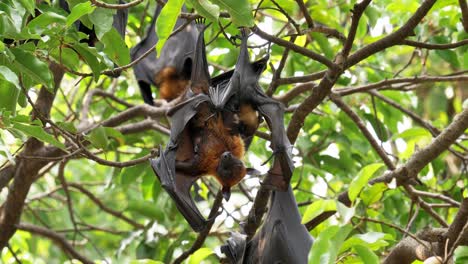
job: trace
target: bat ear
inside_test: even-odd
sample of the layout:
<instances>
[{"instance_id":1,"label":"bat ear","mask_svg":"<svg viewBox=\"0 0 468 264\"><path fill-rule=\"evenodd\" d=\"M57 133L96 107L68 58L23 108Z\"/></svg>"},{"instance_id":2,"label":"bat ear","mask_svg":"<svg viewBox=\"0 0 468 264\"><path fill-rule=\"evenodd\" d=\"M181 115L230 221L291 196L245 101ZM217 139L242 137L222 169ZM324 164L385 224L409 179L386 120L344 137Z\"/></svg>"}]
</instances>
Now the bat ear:
<instances>
[{"instance_id":1,"label":"bat ear","mask_svg":"<svg viewBox=\"0 0 468 264\"><path fill-rule=\"evenodd\" d=\"M208 93L208 88L210 85L210 75L209 75L207 59L206 54L206 48L204 38L204 32L206 28L202 21L198 19L197 23L197 27L199 34L196 45L194 53L194 59L192 67L191 78L191 88L199 88L206 93Z\"/></svg>"}]
</instances>

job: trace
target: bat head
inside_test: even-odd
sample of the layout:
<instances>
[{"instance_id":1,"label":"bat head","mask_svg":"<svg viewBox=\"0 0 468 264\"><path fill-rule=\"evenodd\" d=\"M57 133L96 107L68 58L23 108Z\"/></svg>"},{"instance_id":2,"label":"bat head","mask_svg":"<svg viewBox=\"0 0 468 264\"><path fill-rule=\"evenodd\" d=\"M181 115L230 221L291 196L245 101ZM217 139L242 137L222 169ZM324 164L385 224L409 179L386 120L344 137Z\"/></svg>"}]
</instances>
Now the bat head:
<instances>
[{"instance_id":1,"label":"bat head","mask_svg":"<svg viewBox=\"0 0 468 264\"><path fill-rule=\"evenodd\" d=\"M217 173L219 180L223 186L223 195L226 200L229 200L230 194L230 188L236 184L243 179L247 172L247 171L242 161L236 157L230 152L226 151L221 155L217 169Z\"/></svg>"}]
</instances>

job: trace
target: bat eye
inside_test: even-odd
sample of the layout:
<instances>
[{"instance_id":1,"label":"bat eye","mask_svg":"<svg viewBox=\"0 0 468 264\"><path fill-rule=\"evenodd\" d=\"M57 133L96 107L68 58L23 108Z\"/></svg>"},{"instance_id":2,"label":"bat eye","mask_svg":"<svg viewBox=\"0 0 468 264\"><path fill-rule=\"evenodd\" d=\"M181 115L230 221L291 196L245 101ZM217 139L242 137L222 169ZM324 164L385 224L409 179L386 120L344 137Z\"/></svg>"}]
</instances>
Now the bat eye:
<instances>
[{"instance_id":1,"label":"bat eye","mask_svg":"<svg viewBox=\"0 0 468 264\"><path fill-rule=\"evenodd\" d=\"M229 152L225 152L221 155L221 159L226 160L232 158L232 154Z\"/></svg>"}]
</instances>

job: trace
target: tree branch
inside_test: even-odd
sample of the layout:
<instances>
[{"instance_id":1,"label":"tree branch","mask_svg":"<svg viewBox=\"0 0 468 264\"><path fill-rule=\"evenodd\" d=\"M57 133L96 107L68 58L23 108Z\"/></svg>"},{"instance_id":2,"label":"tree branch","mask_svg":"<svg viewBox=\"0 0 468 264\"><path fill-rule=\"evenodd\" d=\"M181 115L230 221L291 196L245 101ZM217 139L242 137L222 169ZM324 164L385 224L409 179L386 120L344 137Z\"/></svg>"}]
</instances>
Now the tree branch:
<instances>
[{"instance_id":1,"label":"tree branch","mask_svg":"<svg viewBox=\"0 0 468 264\"><path fill-rule=\"evenodd\" d=\"M78 252L75 249L66 239L65 237L49 229L29 224L24 223L15 225L17 229L25 231L45 237L50 239L56 244L64 250L67 254L76 259L86 264L90 264L94 262Z\"/></svg>"}]
</instances>

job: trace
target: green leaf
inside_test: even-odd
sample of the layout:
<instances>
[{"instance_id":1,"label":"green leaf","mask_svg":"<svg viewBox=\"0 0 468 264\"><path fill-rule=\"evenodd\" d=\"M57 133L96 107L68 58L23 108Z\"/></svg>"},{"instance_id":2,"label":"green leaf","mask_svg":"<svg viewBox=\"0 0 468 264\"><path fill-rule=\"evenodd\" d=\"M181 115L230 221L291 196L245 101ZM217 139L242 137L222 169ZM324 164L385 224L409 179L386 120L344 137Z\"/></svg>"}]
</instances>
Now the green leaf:
<instances>
[{"instance_id":1,"label":"green leaf","mask_svg":"<svg viewBox=\"0 0 468 264\"><path fill-rule=\"evenodd\" d=\"M100 75L101 67L101 66L96 56L91 50L91 48L86 45L82 43L75 43L73 46L74 50L81 56L91 69L93 73L96 82L97 81L98 81Z\"/></svg>"},{"instance_id":2,"label":"green leaf","mask_svg":"<svg viewBox=\"0 0 468 264\"><path fill-rule=\"evenodd\" d=\"M36 125L31 125L18 122L14 121L12 121L13 128L14 128L24 133L29 136L33 137L39 140L52 145L61 149L65 150L65 145L59 141L51 135L44 131L43 127Z\"/></svg>"},{"instance_id":3,"label":"green leaf","mask_svg":"<svg viewBox=\"0 0 468 264\"><path fill-rule=\"evenodd\" d=\"M91 1L86 1L88 2L81 3L74 6L71 11L66 20L66 24L68 28L69 27L76 21L81 17L84 15L92 13L96 7L92 5Z\"/></svg>"},{"instance_id":4,"label":"green leaf","mask_svg":"<svg viewBox=\"0 0 468 264\"><path fill-rule=\"evenodd\" d=\"M0 65L0 78L4 79L3 80L8 82L15 86L18 90L20 90L19 81L17 75L11 70L8 67Z\"/></svg>"},{"instance_id":5,"label":"green leaf","mask_svg":"<svg viewBox=\"0 0 468 264\"><path fill-rule=\"evenodd\" d=\"M384 183L377 183L369 187L365 186L360 195L360 198L361 196L363 202L368 206L380 200L383 195L385 190L389 187Z\"/></svg>"},{"instance_id":6,"label":"green leaf","mask_svg":"<svg viewBox=\"0 0 468 264\"><path fill-rule=\"evenodd\" d=\"M160 53L165 43L172 32L177 20L184 2L183 0L169 0L163 8L156 22L156 29L157 35L159 39L156 46L157 54L161 54Z\"/></svg>"},{"instance_id":7,"label":"green leaf","mask_svg":"<svg viewBox=\"0 0 468 264\"><path fill-rule=\"evenodd\" d=\"M15 64L19 69L21 71L29 77L35 81L39 83L44 85L49 91L53 92L54 85L54 81L51 73L47 64L43 62L36 57L30 52L24 50L20 48L11 48L10 51L14 54L15 58Z\"/></svg>"},{"instance_id":8,"label":"green leaf","mask_svg":"<svg viewBox=\"0 0 468 264\"><path fill-rule=\"evenodd\" d=\"M16 109L16 106L20 92L16 87L9 82L3 80L5 79L1 78L0 79L0 111L3 110L9 111L13 113L15 113Z\"/></svg>"},{"instance_id":9,"label":"green leaf","mask_svg":"<svg viewBox=\"0 0 468 264\"><path fill-rule=\"evenodd\" d=\"M189 264L197 264L201 263L201 261L205 259L209 256L215 253L214 252L212 249L208 248L201 248L199 249L191 255L188 261Z\"/></svg>"},{"instance_id":10,"label":"green leaf","mask_svg":"<svg viewBox=\"0 0 468 264\"><path fill-rule=\"evenodd\" d=\"M63 48L59 49L54 49L51 54L54 59L58 62L73 70L77 70L79 66L79 59L78 55L73 49L67 48Z\"/></svg>"},{"instance_id":11,"label":"green leaf","mask_svg":"<svg viewBox=\"0 0 468 264\"><path fill-rule=\"evenodd\" d=\"M352 226L346 225L342 227L336 226L331 226L320 232L312 247L310 259L314 260L314 263L327 264L334 264L339 250L343 242L352 230Z\"/></svg>"},{"instance_id":12,"label":"green leaf","mask_svg":"<svg viewBox=\"0 0 468 264\"><path fill-rule=\"evenodd\" d=\"M348 194L349 197L352 202L356 199L358 195L366 184L368 184L369 179L374 175L374 173L384 166L384 164L382 163L376 163L365 166L352 181L350 184Z\"/></svg>"},{"instance_id":13,"label":"green leaf","mask_svg":"<svg viewBox=\"0 0 468 264\"><path fill-rule=\"evenodd\" d=\"M336 201L332 200L318 200L308 206L304 214L302 221L302 223L306 223L313 219L322 213L326 211L332 211L336 210Z\"/></svg>"},{"instance_id":14,"label":"green leaf","mask_svg":"<svg viewBox=\"0 0 468 264\"><path fill-rule=\"evenodd\" d=\"M116 30L117 29L113 28L105 34L101 41L104 45L104 51L111 59L115 63L120 66L126 65L126 64L130 63L130 55L129 50L121 36Z\"/></svg>"},{"instance_id":15,"label":"green leaf","mask_svg":"<svg viewBox=\"0 0 468 264\"><path fill-rule=\"evenodd\" d=\"M252 16L251 9L252 11L250 4L248 0L212 0L210 1L228 11L231 16L232 22L237 26L243 26L250 27L254 25L253 14Z\"/></svg>"},{"instance_id":16,"label":"green leaf","mask_svg":"<svg viewBox=\"0 0 468 264\"><path fill-rule=\"evenodd\" d=\"M91 143L94 147L102 149L106 149L109 143L105 127L99 126L91 131L89 135L86 136L86 137Z\"/></svg>"},{"instance_id":17,"label":"green leaf","mask_svg":"<svg viewBox=\"0 0 468 264\"><path fill-rule=\"evenodd\" d=\"M360 245L355 245L354 248L360 257L364 264L377 264L379 263L379 259L377 255L372 251L368 248L364 246Z\"/></svg>"},{"instance_id":18,"label":"green leaf","mask_svg":"<svg viewBox=\"0 0 468 264\"><path fill-rule=\"evenodd\" d=\"M66 19L67 18L59 14L52 12L44 12L29 22L26 28L31 32L41 34L45 29L49 27L53 27L56 30L61 26L65 27Z\"/></svg>"},{"instance_id":19,"label":"green leaf","mask_svg":"<svg viewBox=\"0 0 468 264\"><path fill-rule=\"evenodd\" d=\"M322 34L314 32L310 34L316 42L317 42L320 47L320 48L327 58L331 59L334 55L334 52L327 37L326 38L324 34Z\"/></svg>"},{"instance_id":20,"label":"green leaf","mask_svg":"<svg viewBox=\"0 0 468 264\"><path fill-rule=\"evenodd\" d=\"M195 8L196 12L211 21L216 22L218 19L220 14L220 10L219 6L211 3L207 0L186 0Z\"/></svg>"},{"instance_id":21,"label":"green leaf","mask_svg":"<svg viewBox=\"0 0 468 264\"><path fill-rule=\"evenodd\" d=\"M19 0L19 2L29 13L30 14L34 16L35 12L35 7L36 5L35 0Z\"/></svg>"},{"instance_id":22,"label":"green leaf","mask_svg":"<svg viewBox=\"0 0 468 264\"><path fill-rule=\"evenodd\" d=\"M427 137L432 138L432 136L429 131L420 127L413 127L415 128L410 128L406 130L399 134L395 134L392 138L393 139L400 138L408 140L413 139L415 139Z\"/></svg>"},{"instance_id":23,"label":"green leaf","mask_svg":"<svg viewBox=\"0 0 468 264\"><path fill-rule=\"evenodd\" d=\"M163 221L164 217L164 216L161 211L157 207L157 205L152 202L144 201L139 201L131 200L133 201L129 201L127 209L129 211L136 212L142 215L158 221Z\"/></svg>"},{"instance_id":24,"label":"green leaf","mask_svg":"<svg viewBox=\"0 0 468 264\"><path fill-rule=\"evenodd\" d=\"M97 8L88 16L91 22L93 23L97 38L101 40L105 33L112 29L114 11L110 9L102 8Z\"/></svg>"},{"instance_id":25,"label":"green leaf","mask_svg":"<svg viewBox=\"0 0 468 264\"><path fill-rule=\"evenodd\" d=\"M449 63L453 67L456 69L459 69L460 67L460 63L458 59L458 56L455 51L449 50L437 50L435 51L436 55L437 55L445 61Z\"/></svg>"},{"instance_id":26,"label":"green leaf","mask_svg":"<svg viewBox=\"0 0 468 264\"><path fill-rule=\"evenodd\" d=\"M468 261L468 246L459 246L454 252L454 263L456 264L460 264L467 263Z\"/></svg>"}]
</instances>

